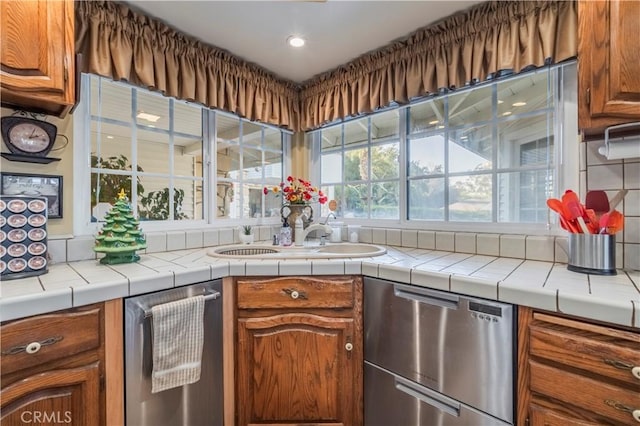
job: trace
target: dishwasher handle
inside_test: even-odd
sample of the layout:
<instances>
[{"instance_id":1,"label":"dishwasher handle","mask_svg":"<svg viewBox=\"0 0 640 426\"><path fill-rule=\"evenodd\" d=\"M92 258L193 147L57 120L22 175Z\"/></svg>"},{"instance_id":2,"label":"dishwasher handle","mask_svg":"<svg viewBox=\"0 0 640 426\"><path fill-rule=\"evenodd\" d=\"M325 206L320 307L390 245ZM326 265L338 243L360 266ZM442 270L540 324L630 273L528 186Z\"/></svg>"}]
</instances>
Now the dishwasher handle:
<instances>
[{"instance_id":1,"label":"dishwasher handle","mask_svg":"<svg viewBox=\"0 0 640 426\"><path fill-rule=\"evenodd\" d=\"M221 295L221 293L217 291L213 291L215 292L209 293L204 295L204 298L205 302L210 300L214 300L218 299ZM144 309L144 318L148 318L152 317L152 311L149 307L149 309Z\"/></svg>"},{"instance_id":2,"label":"dishwasher handle","mask_svg":"<svg viewBox=\"0 0 640 426\"><path fill-rule=\"evenodd\" d=\"M456 417L460 417L461 404L454 400L418 384L397 376L394 376L394 382L395 388L402 392L407 394L419 400L424 403L450 415Z\"/></svg>"},{"instance_id":3,"label":"dishwasher handle","mask_svg":"<svg viewBox=\"0 0 640 426\"><path fill-rule=\"evenodd\" d=\"M394 285L394 295L411 301L416 301L420 303L428 304L456 310L459 308L459 304L460 298L455 295L443 293L438 293L427 290L415 289L404 286Z\"/></svg>"}]
</instances>

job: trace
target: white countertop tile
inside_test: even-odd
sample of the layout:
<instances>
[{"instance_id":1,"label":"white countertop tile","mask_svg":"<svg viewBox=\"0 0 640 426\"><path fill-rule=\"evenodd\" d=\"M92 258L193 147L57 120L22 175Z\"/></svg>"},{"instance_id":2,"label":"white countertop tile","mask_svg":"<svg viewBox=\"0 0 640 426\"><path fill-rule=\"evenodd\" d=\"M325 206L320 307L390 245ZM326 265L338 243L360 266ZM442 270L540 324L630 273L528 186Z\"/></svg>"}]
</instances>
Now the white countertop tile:
<instances>
[{"instance_id":1,"label":"white countertop tile","mask_svg":"<svg viewBox=\"0 0 640 426\"><path fill-rule=\"evenodd\" d=\"M40 283L37 276L16 280L6 280L0 281L0 298L7 298L31 294L36 294L44 292L44 289Z\"/></svg>"},{"instance_id":2,"label":"white countertop tile","mask_svg":"<svg viewBox=\"0 0 640 426\"><path fill-rule=\"evenodd\" d=\"M497 300L498 296L498 286L497 281L488 280L488 279L452 274L450 281L450 291L472 296L480 297L493 300Z\"/></svg>"}]
</instances>

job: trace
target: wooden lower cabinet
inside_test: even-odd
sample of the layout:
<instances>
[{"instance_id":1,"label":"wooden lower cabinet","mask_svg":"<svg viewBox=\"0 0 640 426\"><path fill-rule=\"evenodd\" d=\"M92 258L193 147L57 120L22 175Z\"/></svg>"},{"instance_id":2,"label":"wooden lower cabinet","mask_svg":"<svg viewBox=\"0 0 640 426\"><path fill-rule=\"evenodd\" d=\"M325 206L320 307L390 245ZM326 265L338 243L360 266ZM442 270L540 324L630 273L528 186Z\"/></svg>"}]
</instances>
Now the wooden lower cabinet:
<instances>
[{"instance_id":1,"label":"wooden lower cabinet","mask_svg":"<svg viewBox=\"0 0 640 426\"><path fill-rule=\"evenodd\" d=\"M236 371L237 425L280 424L362 425L362 405L362 281L360 277L289 277L291 278L237 279L238 305Z\"/></svg>"},{"instance_id":2,"label":"wooden lower cabinet","mask_svg":"<svg viewBox=\"0 0 640 426\"><path fill-rule=\"evenodd\" d=\"M29 376L13 384L2 390L2 425L7 426L31 424L55 424L88 425L99 424L100 414L100 364L96 362L89 365L77 368L56 370Z\"/></svg>"},{"instance_id":3,"label":"wooden lower cabinet","mask_svg":"<svg viewBox=\"0 0 640 426\"><path fill-rule=\"evenodd\" d=\"M121 300L111 301L5 322L1 327L0 424L4 426L24 424L90 426L102 425L117 426L123 424L123 404L122 337Z\"/></svg>"},{"instance_id":4,"label":"wooden lower cabinet","mask_svg":"<svg viewBox=\"0 0 640 426\"><path fill-rule=\"evenodd\" d=\"M518 424L536 426L580 426L640 424L640 333L630 328L626 329L521 307L519 313L519 371Z\"/></svg>"}]
</instances>

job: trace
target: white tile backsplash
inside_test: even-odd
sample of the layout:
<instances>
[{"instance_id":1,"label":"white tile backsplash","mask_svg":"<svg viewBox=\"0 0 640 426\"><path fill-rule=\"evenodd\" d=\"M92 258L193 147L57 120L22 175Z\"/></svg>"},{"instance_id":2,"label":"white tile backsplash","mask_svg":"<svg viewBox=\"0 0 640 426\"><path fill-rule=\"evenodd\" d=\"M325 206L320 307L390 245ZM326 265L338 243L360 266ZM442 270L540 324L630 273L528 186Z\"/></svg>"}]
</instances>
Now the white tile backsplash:
<instances>
[{"instance_id":1,"label":"white tile backsplash","mask_svg":"<svg viewBox=\"0 0 640 426\"><path fill-rule=\"evenodd\" d=\"M48 241L48 252L51 257L51 263L63 263L67 261L67 240L63 239L54 240L50 239Z\"/></svg>"},{"instance_id":2,"label":"white tile backsplash","mask_svg":"<svg viewBox=\"0 0 640 426\"><path fill-rule=\"evenodd\" d=\"M640 189L640 162L630 163L624 163L624 189ZM617 187L616 189L621 189L621 187Z\"/></svg>"},{"instance_id":3,"label":"white tile backsplash","mask_svg":"<svg viewBox=\"0 0 640 426\"><path fill-rule=\"evenodd\" d=\"M186 233L183 231L174 231L170 232L167 232L167 251L181 250L186 248Z\"/></svg>"},{"instance_id":4,"label":"white tile backsplash","mask_svg":"<svg viewBox=\"0 0 640 426\"><path fill-rule=\"evenodd\" d=\"M418 248L423 249L431 250L435 249L435 231L418 231L418 238L417 242L418 244Z\"/></svg>"},{"instance_id":5,"label":"white tile backsplash","mask_svg":"<svg viewBox=\"0 0 640 426\"><path fill-rule=\"evenodd\" d=\"M202 231L196 230L187 230L186 233L186 248L188 249L195 248L199 248L203 247L203 235Z\"/></svg>"},{"instance_id":6,"label":"white tile backsplash","mask_svg":"<svg viewBox=\"0 0 640 426\"><path fill-rule=\"evenodd\" d=\"M435 247L437 250L448 251L454 251L455 247L455 234L452 232L436 232L435 241Z\"/></svg>"},{"instance_id":7,"label":"white tile backsplash","mask_svg":"<svg viewBox=\"0 0 640 426\"><path fill-rule=\"evenodd\" d=\"M220 229L219 232L219 243L220 245L224 245L233 244L234 242L234 230L232 229Z\"/></svg>"},{"instance_id":8,"label":"white tile backsplash","mask_svg":"<svg viewBox=\"0 0 640 426\"><path fill-rule=\"evenodd\" d=\"M147 243L146 253L154 253L167 251L167 236L166 232L154 232L152 233L148 233L145 235Z\"/></svg>"},{"instance_id":9,"label":"white tile backsplash","mask_svg":"<svg viewBox=\"0 0 640 426\"><path fill-rule=\"evenodd\" d=\"M217 230L207 230L203 231L203 246L205 247L216 246L219 244L219 231Z\"/></svg>"},{"instance_id":10,"label":"white tile backsplash","mask_svg":"<svg viewBox=\"0 0 640 426\"><path fill-rule=\"evenodd\" d=\"M465 253L476 253L476 233L455 233L455 251Z\"/></svg>"},{"instance_id":11,"label":"white tile backsplash","mask_svg":"<svg viewBox=\"0 0 640 426\"><path fill-rule=\"evenodd\" d=\"M526 236L525 253L526 259L553 262L554 260L555 238L547 236Z\"/></svg>"},{"instance_id":12,"label":"white tile backsplash","mask_svg":"<svg viewBox=\"0 0 640 426\"><path fill-rule=\"evenodd\" d=\"M504 257L519 258L525 258L525 236L519 235L501 235L500 240L500 256Z\"/></svg>"},{"instance_id":13,"label":"white tile backsplash","mask_svg":"<svg viewBox=\"0 0 640 426\"><path fill-rule=\"evenodd\" d=\"M476 239L477 253L482 255L499 256L500 254L500 234L477 234Z\"/></svg>"},{"instance_id":14,"label":"white tile backsplash","mask_svg":"<svg viewBox=\"0 0 640 426\"><path fill-rule=\"evenodd\" d=\"M415 230L402 230L402 234L401 245L403 247L407 247L416 248L418 243L418 238L417 231Z\"/></svg>"},{"instance_id":15,"label":"white tile backsplash","mask_svg":"<svg viewBox=\"0 0 640 426\"><path fill-rule=\"evenodd\" d=\"M387 245L396 246L402 246L402 231L399 229L387 229L386 232L386 243Z\"/></svg>"},{"instance_id":16,"label":"white tile backsplash","mask_svg":"<svg viewBox=\"0 0 640 426\"><path fill-rule=\"evenodd\" d=\"M88 237L79 237L67 240L67 261L71 262L76 261L88 260L96 258L96 253L93 249L95 245L95 240L93 236Z\"/></svg>"},{"instance_id":17,"label":"white tile backsplash","mask_svg":"<svg viewBox=\"0 0 640 426\"><path fill-rule=\"evenodd\" d=\"M588 166L587 187L588 190L614 190L622 188L623 184L623 164L612 164L614 165ZM581 194L583 200L585 194Z\"/></svg>"}]
</instances>

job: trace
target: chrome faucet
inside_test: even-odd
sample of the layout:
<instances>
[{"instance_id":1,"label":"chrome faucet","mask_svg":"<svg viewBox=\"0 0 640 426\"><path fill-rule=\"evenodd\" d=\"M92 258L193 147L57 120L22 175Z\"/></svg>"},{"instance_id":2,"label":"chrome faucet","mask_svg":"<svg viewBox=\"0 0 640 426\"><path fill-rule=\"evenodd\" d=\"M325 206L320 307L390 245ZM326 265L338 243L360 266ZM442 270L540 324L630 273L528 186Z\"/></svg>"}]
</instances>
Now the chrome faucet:
<instances>
[{"instance_id":1,"label":"chrome faucet","mask_svg":"<svg viewBox=\"0 0 640 426\"><path fill-rule=\"evenodd\" d=\"M324 222L324 225L327 225L328 221L331 216L335 219L337 219L336 215L332 212L329 212L329 213L326 218Z\"/></svg>"},{"instance_id":2,"label":"chrome faucet","mask_svg":"<svg viewBox=\"0 0 640 426\"><path fill-rule=\"evenodd\" d=\"M295 246L303 246L306 239L309 233L318 230L324 231L324 236L328 235L332 233L332 228L327 225L318 223L310 225L305 230L301 224L296 223L295 230Z\"/></svg>"}]
</instances>

